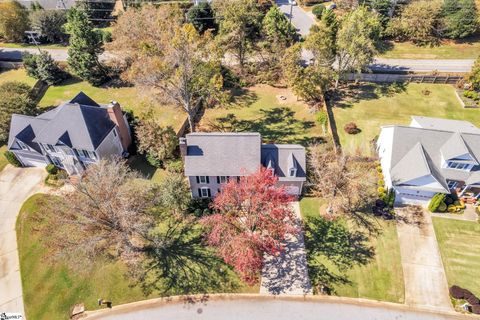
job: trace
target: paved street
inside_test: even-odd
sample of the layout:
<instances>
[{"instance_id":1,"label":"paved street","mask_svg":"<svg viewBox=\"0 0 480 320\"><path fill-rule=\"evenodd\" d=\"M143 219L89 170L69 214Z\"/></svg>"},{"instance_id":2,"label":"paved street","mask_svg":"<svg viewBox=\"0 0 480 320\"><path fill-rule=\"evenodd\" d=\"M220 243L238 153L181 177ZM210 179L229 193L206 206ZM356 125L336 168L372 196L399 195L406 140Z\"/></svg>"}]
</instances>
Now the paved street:
<instances>
[{"instance_id":1,"label":"paved street","mask_svg":"<svg viewBox=\"0 0 480 320\"><path fill-rule=\"evenodd\" d=\"M291 18L292 23L296 28L299 34L303 36L308 36L311 26L315 24L315 17L311 12L307 12L297 5L291 6L288 0L276 0L276 3L282 12L289 18Z\"/></svg>"},{"instance_id":2,"label":"paved street","mask_svg":"<svg viewBox=\"0 0 480 320\"><path fill-rule=\"evenodd\" d=\"M135 320L152 319L185 320L199 319L206 320L261 320L265 319L288 320L420 320L473 319L470 317L454 313L444 313L434 312L407 307L399 304L387 303L358 299L321 296L300 297L244 295L211 296L198 300L192 298L186 299L169 298L149 300L115 307L111 310L103 310L91 313L84 319L89 320L99 319L108 320Z\"/></svg>"},{"instance_id":3,"label":"paved street","mask_svg":"<svg viewBox=\"0 0 480 320\"><path fill-rule=\"evenodd\" d=\"M376 58L374 63L369 68L376 72L386 71L390 72L395 71L427 72L433 72L431 71L458 73L470 72L472 66L475 60L471 59L458 60L452 59L437 60L409 59L390 59Z\"/></svg>"},{"instance_id":4,"label":"paved street","mask_svg":"<svg viewBox=\"0 0 480 320\"><path fill-rule=\"evenodd\" d=\"M448 291L448 285L437 242L430 214L426 212L419 206L417 210L406 208L397 208L396 211L400 219L397 224L397 231L399 240L402 266L404 275L405 289L405 302L407 306L424 307L428 307L438 310L451 311L452 308Z\"/></svg>"},{"instance_id":5,"label":"paved street","mask_svg":"<svg viewBox=\"0 0 480 320\"><path fill-rule=\"evenodd\" d=\"M262 271L262 277L260 290L260 294L287 295L299 295L312 294L312 290L308 272L304 242L303 237L303 231L298 236L291 236L287 238L285 251L278 256L266 256L264 262L264 267ZM294 202L292 205L299 222L301 221L300 207L298 202Z\"/></svg>"},{"instance_id":6,"label":"paved street","mask_svg":"<svg viewBox=\"0 0 480 320\"><path fill-rule=\"evenodd\" d=\"M9 165L0 173L0 313L5 312L13 312L25 314L24 309L21 280L19 266L19 259L17 249L17 241L15 227L17 215L24 201L30 196L38 192L44 191L42 183L46 175L45 169L41 168L15 168Z\"/></svg>"}]
</instances>

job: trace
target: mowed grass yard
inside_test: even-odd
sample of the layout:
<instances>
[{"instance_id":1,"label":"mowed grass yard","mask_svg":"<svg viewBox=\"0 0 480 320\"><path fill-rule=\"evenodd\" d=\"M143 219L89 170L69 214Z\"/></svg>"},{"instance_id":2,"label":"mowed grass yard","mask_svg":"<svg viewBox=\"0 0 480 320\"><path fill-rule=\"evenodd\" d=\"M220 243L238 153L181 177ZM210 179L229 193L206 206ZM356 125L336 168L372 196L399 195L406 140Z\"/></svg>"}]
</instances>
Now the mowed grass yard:
<instances>
[{"instance_id":1,"label":"mowed grass yard","mask_svg":"<svg viewBox=\"0 0 480 320\"><path fill-rule=\"evenodd\" d=\"M358 298L363 298L400 303L404 303L404 281L399 247L395 223L391 221L386 221L376 218L373 222L378 224L381 231L379 235L371 237L370 244L375 250L375 256L368 264L359 266L354 266L346 272L346 276L351 282L351 284L345 285L335 285L334 289L337 295ZM306 198L301 199L300 204L303 218L317 216L321 210L325 210L326 204L324 200L316 198ZM352 226L352 231L359 227Z\"/></svg>"},{"instance_id":2,"label":"mowed grass yard","mask_svg":"<svg viewBox=\"0 0 480 320\"><path fill-rule=\"evenodd\" d=\"M402 86L369 84L351 88L348 92L344 90L344 96L335 104L334 113L338 131L343 149L350 154L373 155L372 141L380 134L380 127L386 125L409 125L412 115L436 117L469 121L480 127L480 110L462 108L455 94L454 87L450 85L428 84L412 84ZM362 131L358 134L352 135L346 133L343 126L350 122L355 122Z\"/></svg>"},{"instance_id":3,"label":"mowed grass yard","mask_svg":"<svg viewBox=\"0 0 480 320\"><path fill-rule=\"evenodd\" d=\"M119 304L147 298L138 286L131 287L129 282L125 279L124 274L126 268L124 264L103 263L97 262L91 271L82 273L72 273L61 260L54 262L48 259L50 254L45 242L49 236L40 230L49 223L48 219L44 219L38 211L40 201L48 196L41 194L37 194L28 199L24 204L17 220L17 234L21 273L26 314L28 319L68 319L70 308L77 303L85 303L86 309L98 309L97 298L111 299L115 304Z\"/></svg>"},{"instance_id":4,"label":"mowed grass yard","mask_svg":"<svg viewBox=\"0 0 480 320\"><path fill-rule=\"evenodd\" d=\"M467 289L473 292L477 297L480 296L480 278L476 275L480 267L480 224L474 222L453 220L444 218L434 217L432 219L444 266L449 286L456 285Z\"/></svg>"},{"instance_id":5,"label":"mowed grass yard","mask_svg":"<svg viewBox=\"0 0 480 320\"><path fill-rule=\"evenodd\" d=\"M390 41L385 43L384 48L385 48L379 56L380 58L403 59L476 59L480 53L480 37L476 36L462 40L455 41L451 40L443 40L438 46L418 46L410 42L396 42Z\"/></svg>"},{"instance_id":6,"label":"mowed grass yard","mask_svg":"<svg viewBox=\"0 0 480 320\"><path fill-rule=\"evenodd\" d=\"M37 80L28 76L26 73L25 69L11 69L13 70L9 70L0 72L0 84L11 81L17 81L25 83L29 85L29 86L33 86L36 82Z\"/></svg>"},{"instance_id":7,"label":"mowed grass yard","mask_svg":"<svg viewBox=\"0 0 480 320\"><path fill-rule=\"evenodd\" d=\"M259 132L262 136L264 142L287 143L299 143L305 146L318 139L322 139L323 133L321 127L316 124L315 115L303 102L297 101L289 89L276 88L266 85L260 85L235 93L232 102L218 107L207 109L198 127L198 131L218 131L227 132L231 131L246 132ZM284 96L285 100L281 100L280 96Z\"/></svg>"},{"instance_id":8,"label":"mowed grass yard","mask_svg":"<svg viewBox=\"0 0 480 320\"><path fill-rule=\"evenodd\" d=\"M5 145L1 146L0 147L0 173L3 170L8 163L8 162L4 155L4 152L7 151L7 146Z\"/></svg>"}]
</instances>

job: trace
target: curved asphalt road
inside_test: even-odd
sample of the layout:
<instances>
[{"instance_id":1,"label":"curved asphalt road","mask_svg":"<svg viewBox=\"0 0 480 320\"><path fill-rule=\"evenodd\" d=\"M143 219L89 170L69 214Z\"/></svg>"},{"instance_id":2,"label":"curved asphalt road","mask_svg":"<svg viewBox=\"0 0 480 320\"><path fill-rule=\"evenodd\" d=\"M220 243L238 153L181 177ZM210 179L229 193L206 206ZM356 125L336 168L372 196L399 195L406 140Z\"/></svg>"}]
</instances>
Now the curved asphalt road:
<instances>
[{"instance_id":1,"label":"curved asphalt road","mask_svg":"<svg viewBox=\"0 0 480 320\"><path fill-rule=\"evenodd\" d=\"M436 313L428 310L412 309L403 305L356 299L318 296L314 297L277 297L257 295L215 296L200 301L172 299L172 301L159 299L151 300L115 307L111 310L104 310L88 313L86 320L102 319L107 320L138 320L149 319L192 320L197 319L206 320L271 320L368 320L416 320L479 319L474 317L461 315L456 313Z\"/></svg>"}]
</instances>

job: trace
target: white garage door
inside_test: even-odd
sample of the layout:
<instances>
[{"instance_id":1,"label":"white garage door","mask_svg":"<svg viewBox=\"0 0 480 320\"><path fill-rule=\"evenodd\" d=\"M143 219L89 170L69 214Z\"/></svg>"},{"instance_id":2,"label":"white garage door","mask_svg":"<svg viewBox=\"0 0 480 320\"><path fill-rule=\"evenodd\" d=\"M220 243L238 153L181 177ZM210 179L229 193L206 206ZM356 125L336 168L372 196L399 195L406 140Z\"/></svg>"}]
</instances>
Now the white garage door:
<instances>
[{"instance_id":1,"label":"white garage door","mask_svg":"<svg viewBox=\"0 0 480 320\"><path fill-rule=\"evenodd\" d=\"M290 195L298 195L300 194L300 190L298 186L287 186L285 189L286 192Z\"/></svg>"},{"instance_id":2,"label":"white garage door","mask_svg":"<svg viewBox=\"0 0 480 320\"><path fill-rule=\"evenodd\" d=\"M35 160L26 158L21 158L22 163L26 166L37 167L45 167L46 165L46 163L42 161Z\"/></svg>"},{"instance_id":3,"label":"white garage door","mask_svg":"<svg viewBox=\"0 0 480 320\"><path fill-rule=\"evenodd\" d=\"M410 191L412 192L397 192L396 194L395 203L400 204L408 204L415 205L428 206L428 204L431 198L434 194L435 193L427 192L420 192L418 193L414 191Z\"/></svg>"}]
</instances>

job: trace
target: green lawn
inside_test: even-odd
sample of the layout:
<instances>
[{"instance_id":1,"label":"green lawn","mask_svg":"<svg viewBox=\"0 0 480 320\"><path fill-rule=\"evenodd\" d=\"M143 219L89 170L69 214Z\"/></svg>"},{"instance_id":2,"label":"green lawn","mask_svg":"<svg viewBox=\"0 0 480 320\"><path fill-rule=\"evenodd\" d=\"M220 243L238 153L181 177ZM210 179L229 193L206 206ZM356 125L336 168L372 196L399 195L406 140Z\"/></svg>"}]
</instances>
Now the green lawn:
<instances>
[{"instance_id":1,"label":"green lawn","mask_svg":"<svg viewBox=\"0 0 480 320\"><path fill-rule=\"evenodd\" d=\"M46 107L57 106L63 102L70 100L78 93L82 91L97 102L102 104L107 104L112 100L118 101L124 110L129 110L138 115L147 111L151 107L154 112L154 116L159 120L162 125L170 125L178 130L186 117L182 111L172 106L149 103L146 97L142 96L141 92L134 87L94 87L86 82L72 78L59 85L49 87L45 94L39 103L40 107Z\"/></svg>"},{"instance_id":2,"label":"green lawn","mask_svg":"<svg viewBox=\"0 0 480 320\"><path fill-rule=\"evenodd\" d=\"M480 110L462 108L455 95L453 86L449 85L429 84L410 84L394 88L393 86L372 84L362 86L348 93L344 92L345 96L337 103L334 109L334 113L342 146L347 153L368 155L372 154L371 142L380 132L380 126L396 124L409 124L412 115L436 117L471 121L475 125L480 126ZM350 122L355 122L362 131L355 135L349 135L344 130L344 125ZM429 91L428 95L422 94L425 90Z\"/></svg>"},{"instance_id":3,"label":"green lawn","mask_svg":"<svg viewBox=\"0 0 480 320\"><path fill-rule=\"evenodd\" d=\"M394 222L388 222L380 219L373 222L378 223L381 231L380 235L372 236L370 243L375 250L375 256L368 264L360 266L354 266L346 272L346 276L352 283L348 285L335 285L334 289L337 295L342 296L373 299L400 303L404 303L404 284L400 253L395 224ZM325 209L325 203L322 199L314 198L303 198L300 203L303 218L310 216L318 216L319 212ZM356 230L359 228L352 225L352 230Z\"/></svg>"},{"instance_id":4,"label":"green lawn","mask_svg":"<svg viewBox=\"0 0 480 320\"><path fill-rule=\"evenodd\" d=\"M480 224L472 222L433 217L432 219L444 266L449 286L456 285L467 289L473 292L476 296L480 296L480 279L476 274L480 267Z\"/></svg>"},{"instance_id":5,"label":"green lawn","mask_svg":"<svg viewBox=\"0 0 480 320\"><path fill-rule=\"evenodd\" d=\"M5 145L1 146L0 147L0 173L3 170L8 163L7 159L5 158L4 153L7 149L7 146Z\"/></svg>"},{"instance_id":6,"label":"green lawn","mask_svg":"<svg viewBox=\"0 0 480 320\"><path fill-rule=\"evenodd\" d=\"M386 50L380 54L380 58L405 59L476 59L480 54L480 37L475 37L469 39L457 41L443 41L440 45L431 47L429 46L417 46L410 42L388 42L385 46Z\"/></svg>"},{"instance_id":7,"label":"green lawn","mask_svg":"<svg viewBox=\"0 0 480 320\"><path fill-rule=\"evenodd\" d=\"M21 68L23 69L14 69L6 71L1 71L0 74L0 84L10 81L17 81L25 83L31 86L35 84L37 80L28 76L27 75L25 69Z\"/></svg>"},{"instance_id":8,"label":"green lawn","mask_svg":"<svg viewBox=\"0 0 480 320\"><path fill-rule=\"evenodd\" d=\"M20 48L18 49L27 48L31 48L35 49L38 47L32 44L18 43L16 43L0 42L0 47L9 48ZM51 49L66 49L69 47L59 44L40 44L39 46L40 48Z\"/></svg>"},{"instance_id":9,"label":"green lawn","mask_svg":"<svg viewBox=\"0 0 480 320\"><path fill-rule=\"evenodd\" d=\"M24 203L17 221L17 234L21 273L27 319L67 319L70 307L77 303L83 302L88 310L97 309L97 298L103 298L110 299L116 304L139 300L146 298L139 287L130 287L128 281L124 278L125 266L119 263L115 264L109 263L97 263L91 272L83 274L72 274L61 261L54 263L46 259L49 253L44 244L46 235L38 231L41 226L48 224L48 220L41 218L37 212L39 200L47 196L38 194L30 198Z\"/></svg>"},{"instance_id":10,"label":"green lawn","mask_svg":"<svg viewBox=\"0 0 480 320\"><path fill-rule=\"evenodd\" d=\"M264 142L291 143L299 143L306 145L313 140L320 138L322 135L322 129L315 121L315 114L309 111L308 106L301 102L296 101L290 90L276 88L264 85L249 88L241 93L236 95L233 102L223 106L206 110L199 127L199 131L239 131L260 132ZM284 96L287 100L282 100L277 97Z\"/></svg>"}]
</instances>

